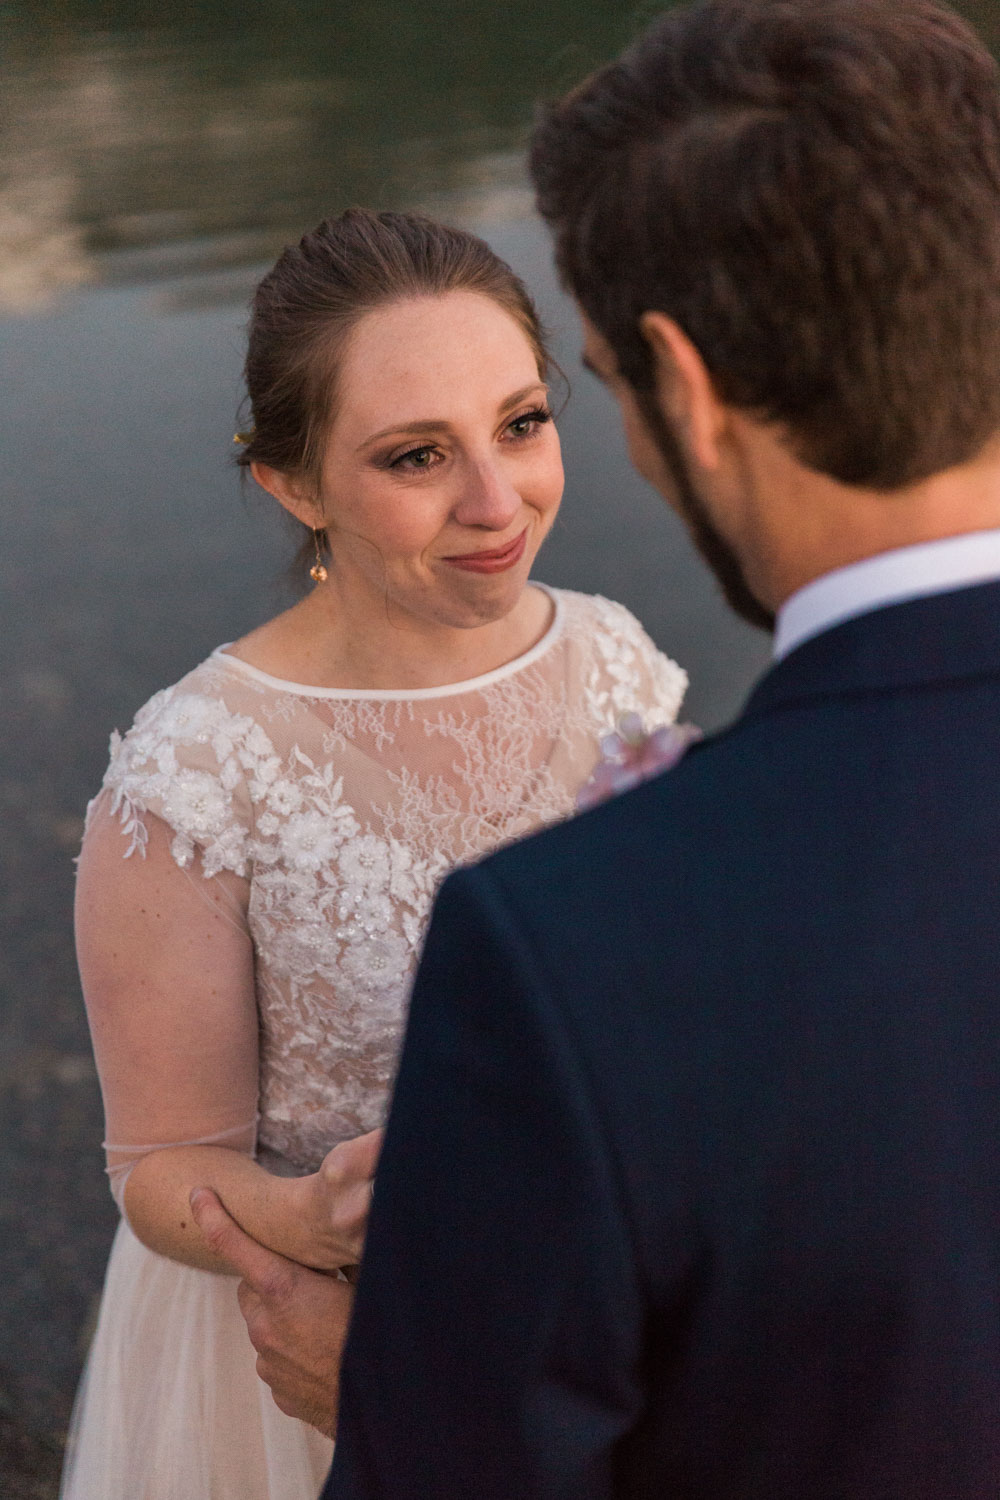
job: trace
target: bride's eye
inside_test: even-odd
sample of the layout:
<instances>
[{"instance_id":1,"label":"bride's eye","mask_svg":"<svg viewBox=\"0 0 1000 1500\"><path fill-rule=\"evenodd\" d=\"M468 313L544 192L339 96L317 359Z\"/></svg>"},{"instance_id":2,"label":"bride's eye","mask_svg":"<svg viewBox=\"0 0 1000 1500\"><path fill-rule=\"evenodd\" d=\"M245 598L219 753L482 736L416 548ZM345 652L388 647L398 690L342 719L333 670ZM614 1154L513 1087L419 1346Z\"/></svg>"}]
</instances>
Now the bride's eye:
<instances>
[{"instance_id":1,"label":"bride's eye","mask_svg":"<svg viewBox=\"0 0 1000 1500\"><path fill-rule=\"evenodd\" d=\"M511 421L506 431L516 439L521 439L531 437L546 423L553 419L553 414L550 409L542 407L522 414Z\"/></svg>"},{"instance_id":2,"label":"bride's eye","mask_svg":"<svg viewBox=\"0 0 1000 1500\"><path fill-rule=\"evenodd\" d=\"M409 450L391 462L390 467L395 469L400 468L409 468L417 470L426 470L433 466L437 451L432 447L424 446Z\"/></svg>"}]
</instances>

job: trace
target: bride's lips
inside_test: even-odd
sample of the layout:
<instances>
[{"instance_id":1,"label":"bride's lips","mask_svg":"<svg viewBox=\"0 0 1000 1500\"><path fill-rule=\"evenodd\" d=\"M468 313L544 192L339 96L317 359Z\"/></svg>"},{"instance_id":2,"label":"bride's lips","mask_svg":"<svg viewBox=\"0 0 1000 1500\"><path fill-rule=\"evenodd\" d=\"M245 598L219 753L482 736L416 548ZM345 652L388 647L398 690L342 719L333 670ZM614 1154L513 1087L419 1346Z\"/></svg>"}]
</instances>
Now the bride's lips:
<instances>
[{"instance_id":1,"label":"bride's lips","mask_svg":"<svg viewBox=\"0 0 1000 1500\"><path fill-rule=\"evenodd\" d=\"M498 573L513 567L522 558L525 548L528 528L526 526L522 533L504 548L490 551L482 550L467 555L445 557L444 561L463 570L481 573Z\"/></svg>"}]
</instances>

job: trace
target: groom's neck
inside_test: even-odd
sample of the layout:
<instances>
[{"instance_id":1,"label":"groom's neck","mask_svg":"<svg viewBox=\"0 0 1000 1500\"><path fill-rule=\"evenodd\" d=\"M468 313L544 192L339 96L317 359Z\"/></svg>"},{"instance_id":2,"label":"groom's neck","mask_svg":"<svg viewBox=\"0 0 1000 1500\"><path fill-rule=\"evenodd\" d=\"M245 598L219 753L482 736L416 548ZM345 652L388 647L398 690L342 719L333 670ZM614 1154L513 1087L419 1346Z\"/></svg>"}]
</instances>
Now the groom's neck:
<instances>
[{"instance_id":1,"label":"groom's neck","mask_svg":"<svg viewBox=\"0 0 1000 1500\"><path fill-rule=\"evenodd\" d=\"M756 595L775 611L795 592L826 573L889 551L967 533L1000 528L1000 435L973 460L895 491L876 491L845 485L803 466L771 432L759 428L744 448L742 469L746 477L741 513L733 518L749 579Z\"/></svg>"}]
</instances>

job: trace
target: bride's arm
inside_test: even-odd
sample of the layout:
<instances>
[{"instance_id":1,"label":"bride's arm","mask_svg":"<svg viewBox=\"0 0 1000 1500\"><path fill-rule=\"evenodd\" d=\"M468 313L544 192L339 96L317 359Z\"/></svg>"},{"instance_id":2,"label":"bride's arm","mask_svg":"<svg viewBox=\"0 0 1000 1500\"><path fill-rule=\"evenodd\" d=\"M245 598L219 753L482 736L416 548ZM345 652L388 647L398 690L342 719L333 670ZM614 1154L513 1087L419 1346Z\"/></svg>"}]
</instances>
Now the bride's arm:
<instances>
[{"instance_id":1,"label":"bride's arm","mask_svg":"<svg viewBox=\"0 0 1000 1500\"><path fill-rule=\"evenodd\" d=\"M195 1187L213 1188L232 1216L254 1240L288 1258L315 1269L330 1270L356 1265L360 1260L371 1195L371 1184L381 1131L336 1148L335 1174L325 1187L318 1174L290 1180L271 1175L248 1156L230 1149L210 1146L170 1147L149 1154L131 1171L125 1191L125 1210L130 1226L142 1242L159 1253L201 1268L229 1272L233 1269L211 1252L194 1222L188 1202Z\"/></svg>"},{"instance_id":2,"label":"bride's arm","mask_svg":"<svg viewBox=\"0 0 1000 1500\"><path fill-rule=\"evenodd\" d=\"M231 1269L206 1244L192 1217L188 1200L193 1187L211 1186L247 1233L274 1251L327 1270L359 1259L378 1141L377 1134L335 1148L319 1173L299 1180L267 1174L251 1157L258 1084L258 1025L253 982L253 947L245 925L247 882L227 873L209 879L178 867L170 851L172 832L159 818L148 816L146 853L123 858L127 845L103 798L91 819L79 864L76 915L80 970L104 1099L110 1170L127 1171L122 1205L134 1233L152 1250L194 1266L223 1272ZM173 1144L222 1137L225 1145Z\"/></svg>"}]
</instances>

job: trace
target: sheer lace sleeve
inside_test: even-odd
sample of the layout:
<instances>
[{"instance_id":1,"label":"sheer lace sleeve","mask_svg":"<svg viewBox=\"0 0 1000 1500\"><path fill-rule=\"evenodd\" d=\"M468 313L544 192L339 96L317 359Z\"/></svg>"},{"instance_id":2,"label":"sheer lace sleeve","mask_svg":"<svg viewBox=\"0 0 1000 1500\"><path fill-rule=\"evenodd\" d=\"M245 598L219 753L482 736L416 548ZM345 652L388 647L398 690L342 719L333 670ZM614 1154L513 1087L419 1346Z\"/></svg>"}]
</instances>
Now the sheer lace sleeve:
<instances>
[{"instance_id":1,"label":"sheer lace sleeve","mask_svg":"<svg viewBox=\"0 0 1000 1500\"><path fill-rule=\"evenodd\" d=\"M125 1215L124 1198L125 1185L132 1170L140 1160L154 1152L175 1147L217 1145L240 1151L248 1156L254 1154L258 1118L256 1114L252 1120L205 1137L143 1145L121 1144L105 1141L103 1145L108 1163L106 1170L112 1195L121 1213Z\"/></svg>"},{"instance_id":2,"label":"sheer lace sleeve","mask_svg":"<svg viewBox=\"0 0 1000 1500\"><path fill-rule=\"evenodd\" d=\"M103 785L111 795L111 811L118 816L128 841L125 857L145 852L148 834L146 814L157 814L173 831L171 853L179 867L190 867L196 850L200 853L204 874L211 877L223 869L246 877L252 819L252 800L257 783L264 785L277 776L281 766L262 730L250 716L233 712L223 699L185 690L184 683L156 694L139 713L127 736L112 735L110 764Z\"/></svg>"},{"instance_id":3,"label":"sheer lace sleeve","mask_svg":"<svg viewBox=\"0 0 1000 1500\"><path fill-rule=\"evenodd\" d=\"M219 703L168 692L151 701L125 739L113 739L111 764L101 793L91 805L78 872L76 922L80 969L105 1106L107 1162L112 1191L120 1208L129 1172L143 1155L170 1146L212 1143L252 1154L255 1146L258 1081L258 1043L252 943L247 926L249 800L239 751L250 730Z\"/></svg>"}]
</instances>

